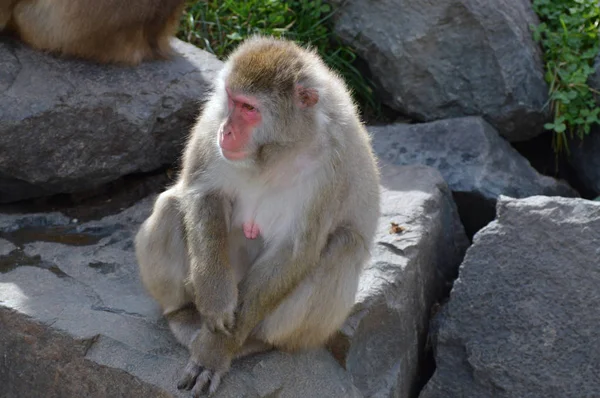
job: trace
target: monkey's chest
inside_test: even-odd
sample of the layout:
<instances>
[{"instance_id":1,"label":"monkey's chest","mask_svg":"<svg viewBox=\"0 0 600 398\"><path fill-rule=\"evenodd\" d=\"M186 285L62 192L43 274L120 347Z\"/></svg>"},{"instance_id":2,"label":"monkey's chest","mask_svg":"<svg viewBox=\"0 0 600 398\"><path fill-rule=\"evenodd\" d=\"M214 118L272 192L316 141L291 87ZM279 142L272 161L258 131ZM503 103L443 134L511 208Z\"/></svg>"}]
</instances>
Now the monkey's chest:
<instances>
[{"instance_id":1,"label":"monkey's chest","mask_svg":"<svg viewBox=\"0 0 600 398\"><path fill-rule=\"evenodd\" d=\"M266 242L276 241L278 238L286 236L293 231L301 213L300 210L303 206L302 196L295 189L275 190L270 191L257 189L252 189L250 187L239 192L234 199L232 212L231 223L231 228L242 228L243 224L251 223L255 224L258 228L260 232L260 237Z\"/></svg>"}]
</instances>

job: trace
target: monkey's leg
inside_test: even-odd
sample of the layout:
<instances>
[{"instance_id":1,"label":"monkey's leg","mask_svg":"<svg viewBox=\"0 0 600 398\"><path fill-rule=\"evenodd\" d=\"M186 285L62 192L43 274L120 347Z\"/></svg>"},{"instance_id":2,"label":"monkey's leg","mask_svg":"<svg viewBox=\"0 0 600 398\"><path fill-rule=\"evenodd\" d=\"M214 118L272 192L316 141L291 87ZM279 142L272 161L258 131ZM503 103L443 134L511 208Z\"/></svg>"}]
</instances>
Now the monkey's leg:
<instances>
[{"instance_id":1,"label":"monkey's leg","mask_svg":"<svg viewBox=\"0 0 600 398\"><path fill-rule=\"evenodd\" d=\"M234 355L234 359L238 359L255 354L266 352L271 350L275 347L273 345L260 340L253 337L250 337L244 344L240 350Z\"/></svg>"},{"instance_id":2,"label":"monkey's leg","mask_svg":"<svg viewBox=\"0 0 600 398\"><path fill-rule=\"evenodd\" d=\"M13 9L14 5L16 4L17 0L0 0L0 31L5 29L12 17Z\"/></svg>"},{"instance_id":3,"label":"monkey's leg","mask_svg":"<svg viewBox=\"0 0 600 398\"><path fill-rule=\"evenodd\" d=\"M330 235L328 243L322 254L319 264L273 312L267 316L257 329L255 337L272 344L277 348L286 351L322 346L342 325L354 304L361 270L369 255L361 235L349 227L340 227Z\"/></svg>"},{"instance_id":4,"label":"monkey's leg","mask_svg":"<svg viewBox=\"0 0 600 398\"><path fill-rule=\"evenodd\" d=\"M202 320L200 315L193 303L189 303L189 304L175 311L165 314L165 317L168 322L170 330L178 341L187 348L190 349L191 343L202 326Z\"/></svg>"},{"instance_id":5,"label":"monkey's leg","mask_svg":"<svg viewBox=\"0 0 600 398\"><path fill-rule=\"evenodd\" d=\"M191 345L192 353L181 384L192 389L194 398L198 396L205 385L210 381L209 391L216 391L221 379L228 372L230 362L237 352L243 352L243 348L238 346L240 341L245 342L252 338L265 342L285 351L292 351L320 346L342 325L354 303L360 271L368 255L362 235L350 227L339 227L329 236L326 246L316 257L316 263L311 265L313 251L292 258L292 250L288 247L283 247L277 252L258 259L250 268L246 277L242 282L241 306L233 337L208 335L206 339L195 339Z\"/></svg>"},{"instance_id":6,"label":"monkey's leg","mask_svg":"<svg viewBox=\"0 0 600 398\"><path fill-rule=\"evenodd\" d=\"M176 189L172 188L162 193L157 199L151 215L142 225L135 239L135 247L142 281L147 290L160 305L172 331L178 340L188 348L194 333L198 330L200 322L199 314L193 304L193 298L185 284L189 269L189 260L183 234L183 224L179 198Z\"/></svg>"}]
</instances>

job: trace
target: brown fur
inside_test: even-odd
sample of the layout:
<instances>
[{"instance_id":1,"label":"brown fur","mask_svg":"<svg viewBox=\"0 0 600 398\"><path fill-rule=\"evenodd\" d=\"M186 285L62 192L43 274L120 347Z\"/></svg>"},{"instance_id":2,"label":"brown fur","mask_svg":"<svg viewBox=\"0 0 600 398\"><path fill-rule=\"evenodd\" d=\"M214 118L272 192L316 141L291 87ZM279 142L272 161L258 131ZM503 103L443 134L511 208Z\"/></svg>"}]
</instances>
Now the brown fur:
<instances>
[{"instance_id":1,"label":"brown fur","mask_svg":"<svg viewBox=\"0 0 600 398\"><path fill-rule=\"evenodd\" d=\"M151 215L141 228L136 239L136 251L144 284L163 308L178 339L190 349L190 361L179 384L197 396L210 379L210 391L214 391L234 358L270 347L293 351L322 346L342 324L353 305L360 272L368 258L379 215L379 177L368 134L358 118L355 106L342 80L328 69L316 54L287 41L261 38L246 40L230 57L223 70L215 91L193 130L185 152L181 176L175 185L160 195ZM240 165L226 162L220 153L217 141L220 127L228 117L225 84L231 89L257 98L263 122L252 133L252 154ZM245 239L241 227L249 207L261 228L260 238L253 240ZM194 304L205 323L198 329L198 318L189 304ZM186 307L187 320L177 311ZM260 199L253 198L258 189Z\"/></svg>"},{"instance_id":2,"label":"brown fur","mask_svg":"<svg viewBox=\"0 0 600 398\"><path fill-rule=\"evenodd\" d=\"M15 32L22 40L33 48L58 54L86 59L102 63L113 63L135 65L147 60L168 58L172 52L169 41L176 32L180 17L185 5L184 0L3 0L0 6L0 30L4 29Z\"/></svg>"}]
</instances>

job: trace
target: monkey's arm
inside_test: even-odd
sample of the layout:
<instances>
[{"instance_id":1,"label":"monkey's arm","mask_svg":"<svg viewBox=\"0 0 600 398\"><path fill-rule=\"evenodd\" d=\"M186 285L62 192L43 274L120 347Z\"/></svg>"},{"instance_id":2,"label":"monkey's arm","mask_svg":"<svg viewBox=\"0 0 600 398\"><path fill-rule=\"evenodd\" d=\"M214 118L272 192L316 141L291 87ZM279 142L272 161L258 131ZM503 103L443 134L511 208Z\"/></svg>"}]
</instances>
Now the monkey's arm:
<instances>
[{"instance_id":1,"label":"monkey's arm","mask_svg":"<svg viewBox=\"0 0 600 398\"><path fill-rule=\"evenodd\" d=\"M190 192L185 198L185 213L184 217L187 245L190 258L190 280L194 290L195 304L198 310L204 317L208 326L212 331L219 330L227 334L234 321L234 311L237 305L238 293L233 271L228 258L227 241L227 223L225 211L225 199L221 194L214 192Z\"/></svg>"}]
</instances>

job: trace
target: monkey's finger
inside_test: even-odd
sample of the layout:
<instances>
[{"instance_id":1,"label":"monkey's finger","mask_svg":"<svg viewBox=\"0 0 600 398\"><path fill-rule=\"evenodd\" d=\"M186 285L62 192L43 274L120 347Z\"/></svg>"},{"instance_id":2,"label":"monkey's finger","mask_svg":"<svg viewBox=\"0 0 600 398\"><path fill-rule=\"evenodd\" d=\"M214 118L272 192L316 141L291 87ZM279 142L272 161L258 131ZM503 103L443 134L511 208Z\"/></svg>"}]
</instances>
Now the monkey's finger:
<instances>
[{"instance_id":1,"label":"monkey's finger","mask_svg":"<svg viewBox=\"0 0 600 398\"><path fill-rule=\"evenodd\" d=\"M215 393L219 386L221 381L221 373L217 372L215 372L211 378L211 382L209 388L209 396L213 395Z\"/></svg>"},{"instance_id":2,"label":"monkey's finger","mask_svg":"<svg viewBox=\"0 0 600 398\"><path fill-rule=\"evenodd\" d=\"M231 336L231 334L229 330L225 325L226 320L220 319L217 321L216 328L218 330L227 336Z\"/></svg>"},{"instance_id":3,"label":"monkey's finger","mask_svg":"<svg viewBox=\"0 0 600 398\"><path fill-rule=\"evenodd\" d=\"M235 316L232 312L232 314L228 314L224 322L224 327L228 330L229 334L228 335L230 336L235 323Z\"/></svg>"},{"instance_id":4,"label":"monkey's finger","mask_svg":"<svg viewBox=\"0 0 600 398\"><path fill-rule=\"evenodd\" d=\"M212 372L208 370L204 370L198 377L194 386L192 390L192 397L195 398L199 398L201 395L203 390L207 383L211 380Z\"/></svg>"}]
</instances>

